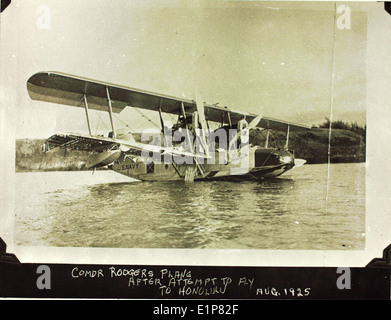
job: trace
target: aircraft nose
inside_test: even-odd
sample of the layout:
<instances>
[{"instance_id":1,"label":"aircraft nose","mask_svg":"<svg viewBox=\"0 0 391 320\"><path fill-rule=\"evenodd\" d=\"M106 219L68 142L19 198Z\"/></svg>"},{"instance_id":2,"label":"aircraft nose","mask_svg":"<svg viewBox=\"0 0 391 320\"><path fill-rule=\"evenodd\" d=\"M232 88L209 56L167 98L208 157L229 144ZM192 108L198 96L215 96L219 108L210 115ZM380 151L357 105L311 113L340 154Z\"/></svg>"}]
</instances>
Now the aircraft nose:
<instances>
[{"instance_id":1,"label":"aircraft nose","mask_svg":"<svg viewBox=\"0 0 391 320\"><path fill-rule=\"evenodd\" d=\"M281 155L279 158L281 164L290 164L294 165L294 159L293 155L289 154L284 154L286 155Z\"/></svg>"}]
</instances>

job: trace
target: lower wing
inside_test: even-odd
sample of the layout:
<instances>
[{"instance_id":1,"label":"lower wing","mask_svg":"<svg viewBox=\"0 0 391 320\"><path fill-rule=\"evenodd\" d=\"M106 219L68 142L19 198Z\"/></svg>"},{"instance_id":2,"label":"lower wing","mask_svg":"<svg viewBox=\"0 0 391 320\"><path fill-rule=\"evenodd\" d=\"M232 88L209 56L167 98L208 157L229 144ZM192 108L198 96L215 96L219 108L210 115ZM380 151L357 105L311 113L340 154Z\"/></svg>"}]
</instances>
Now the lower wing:
<instances>
[{"instance_id":1,"label":"lower wing","mask_svg":"<svg viewBox=\"0 0 391 320\"><path fill-rule=\"evenodd\" d=\"M110 139L103 137L94 137L86 136L78 134L55 134L46 140L46 148L44 149L49 151L56 148L73 150L88 151L97 151L97 152L114 148L119 146L118 143Z\"/></svg>"},{"instance_id":2,"label":"lower wing","mask_svg":"<svg viewBox=\"0 0 391 320\"><path fill-rule=\"evenodd\" d=\"M129 154L142 155L142 151L149 153L151 152L163 154L169 154L177 156L195 157L207 159L207 155L202 155L177 149L174 147L162 147L157 145L141 143L133 140L132 141L110 138L99 136L90 136L78 134L56 134L47 139L45 150L49 151L56 148L73 150L102 152L110 150L119 150Z\"/></svg>"}]
</instances>

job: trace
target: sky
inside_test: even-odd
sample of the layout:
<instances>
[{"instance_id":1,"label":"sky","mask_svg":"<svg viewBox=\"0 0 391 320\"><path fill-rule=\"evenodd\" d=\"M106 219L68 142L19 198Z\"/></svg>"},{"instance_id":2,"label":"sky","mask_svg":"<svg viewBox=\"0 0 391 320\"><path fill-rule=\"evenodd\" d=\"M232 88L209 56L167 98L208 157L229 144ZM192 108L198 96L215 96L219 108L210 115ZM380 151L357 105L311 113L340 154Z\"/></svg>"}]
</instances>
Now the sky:
<instances>
[{"instance_id":1,"label":"sky","mask_svg":"<svg viewBox=\"0 0 391 320\"><path fill-rule=\"evenodd\" d=\"M205 102L292 122L307 125L320 124L332 113L333 119L366 125L366 69L367 13L352 5L350 29L339 30L334 23L334 3L306 3L211 1L103 1L14 0L1 16L0 58L1 62L1 99L8 107L7 120L14 124L16 138L45 138L60 132L87 132L84 109L31 101L27 93L26 82L30 76L39 71L57 71L163 94L194 99L197 89ZM126 123L133 127L143 122L146 127L152 123L129 109L116 122L116 128ZM109 126L108 116L92 111L91 122L96 131L103 130ZM50 24L49 28L42 28L42 19L48 11ZM331 106L331 95L335 98Z\"/></svg>"}]
</instances>

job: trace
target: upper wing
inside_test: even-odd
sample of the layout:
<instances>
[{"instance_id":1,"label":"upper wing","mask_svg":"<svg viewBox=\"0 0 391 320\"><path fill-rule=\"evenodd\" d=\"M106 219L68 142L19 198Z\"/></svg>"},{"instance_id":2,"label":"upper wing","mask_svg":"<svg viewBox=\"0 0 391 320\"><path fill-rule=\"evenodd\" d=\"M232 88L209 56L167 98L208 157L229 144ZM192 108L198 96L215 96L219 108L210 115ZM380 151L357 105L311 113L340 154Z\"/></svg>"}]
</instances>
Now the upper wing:
<instances>
[{"instance_id":1,"label":"upper wing","mask_svg":"<svg viewBox=\"0 0 391 320\"><path fill-rule=\"evenodd\" d=\"M107 100L107 90L109 91L110 99L112 102L112 111L116 113L120 112L127 106L157 111L160 109L163 112L174 114L180 114L182 103L187 114L197 110L196 101L173 97L121 86L80 77L57 72L39 72L30 77L27 82L27 88L31 99L73 106L84 106L81 102L85 94L88 98L88 108L98 110L106 110ZM210 121L229 123L235 125L240 120L244 118L249 122L259 115L247 113L213 105L204 104L205 118ZM258 124L258 127L281 131L286 131L289 125L290 131L310 129L310 127L278 120L266 117L263 117Z\"/></svg>"},{"instance_id":2,"label":"upper wing","mask_svg":"<svg viewBox=\"0 0 391 320\"><path fill-rule=\"evenodd\" d=\"M208 120L217 122L221 122L223 120L227 124L227 118L230 117L231 123L235 125L239 120L244 119L249 123L259 115L239 111L235 111L227 108L223 108L214 106L205 106L205 115ZM286 132L289 125L289 131L295 131L308 130L312 127L279 120L268 117L262 117L258 123L256 127Z\"/></svg>"},{"instance_id":3,"label":"upper wing","mask_svg":"<svg viewBox=\"0 0 391 320\"><path fill-rule=\"evenodd\" d=\"M128 106L158 111L160 107L163 112L179 114L181 102L184 102L186 110L193 102L189 100L185 100L131 88L116 85L75 76L56 72L39 72L30 77L27 82L27 87L30 99L74 106L84 107L82 104L78 105L82 100L85 94L88 98L88 108L98 110L106 110L107 102L107 95L106 88L109 90L110 98L112 102L112 108L113 112L118 113Z\"/></svg>"}]
</instances>

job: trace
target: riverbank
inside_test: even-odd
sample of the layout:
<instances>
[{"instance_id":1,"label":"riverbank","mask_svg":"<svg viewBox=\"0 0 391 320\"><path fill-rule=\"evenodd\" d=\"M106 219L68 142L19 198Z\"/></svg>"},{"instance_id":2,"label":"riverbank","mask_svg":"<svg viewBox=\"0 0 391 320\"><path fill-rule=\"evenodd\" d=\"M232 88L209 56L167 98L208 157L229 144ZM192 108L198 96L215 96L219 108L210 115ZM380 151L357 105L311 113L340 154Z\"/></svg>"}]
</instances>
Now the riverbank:
<instances>
[{"instance_id":1,"label":"riverbank","mask_svg":"<svg viewBox=\"0 0 391 320\"><path fill-rule=\"evenodd\" d=\"M76 171L85 170L85 164L89 153L84 151L68 150L64 149L62 150L58 149L47 152L42 152L42 146L45 140L41 139L17 139L15 149L15 172L64 171Z\"/></svg>"},{"instance_id":2,"label":"riverbank","mask_svg":"<svg viewBox=\"0 0 391 320\"><path fill-rule=\"evenodd\" d=\"M42 144L46 141L41 139L18 139L16 142L15 168L16 172L44 171L74 171L87 170L85 165L89 152L63 149L53 150L49 152L42 152ZM309 131L296 133L292 132L289 139L289 149L294 151L295 157L307 160L307 164L319 164L328 162L329 140L329 129L315 128ZM334 129L331 131L330 144L330 162L335 163L348 163L365 162L365 137L349 130L339 129ZM272 132L269 137L269 147L274 147L283 148L285 141L285 133ZM253 144L265 145L266 132L257 130L250 133L250 142Z\"/></svg>"},{"instance_id":3,"label":"riverbank","mask_svg":"<svg viewBox=\"0 0 391 320\"><path fill-rule=\"evenodd\" d=\"M329 137L329 130L324 128L313 128L312 130L300 132L291 132L289 138L289 149L294 151L295 157L307 160L307 164L317 164L328 163L328 154L330 148L330 161L332 163L354 163L365 162L366 154L366 145L365 136L345 129L332 129ZM275 147L284 148L286 137L285 133L276 132L272 132L269 137L269 147ZM250 141L254 144L264 145L266 134L264 131L253 131L250 135ZM329 149L329 139L330 141L330 147Z\"/></svg>"}]
</instances>

